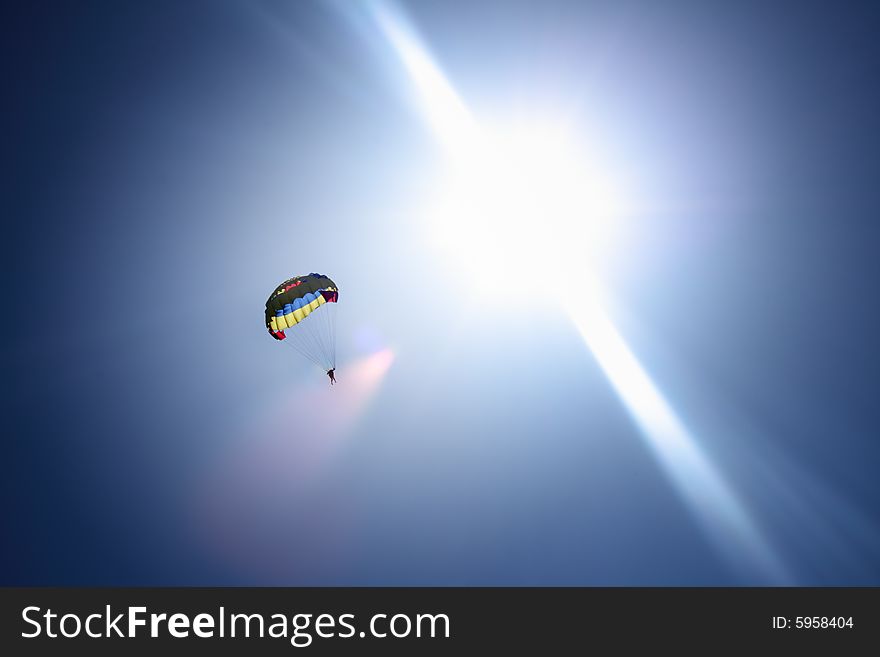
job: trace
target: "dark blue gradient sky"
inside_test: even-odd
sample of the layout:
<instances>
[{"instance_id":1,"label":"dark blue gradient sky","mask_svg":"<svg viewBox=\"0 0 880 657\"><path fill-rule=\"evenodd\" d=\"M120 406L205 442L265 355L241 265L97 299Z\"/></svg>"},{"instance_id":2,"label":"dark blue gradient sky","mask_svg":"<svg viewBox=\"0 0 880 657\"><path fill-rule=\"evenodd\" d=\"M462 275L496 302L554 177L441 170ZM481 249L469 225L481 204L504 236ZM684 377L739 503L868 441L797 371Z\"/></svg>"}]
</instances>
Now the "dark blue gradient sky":
<instances>
[{"instance_id":1,"label":"dark blue gradient sky","mask_svg":"<svg viewBox=\"0 0 880 657\"><path fill-rule=\"evenodd\" d=\"M420 217L442 165L437 143L415 105L405 72L370 15L377 3L188 1L184 2L23 2L4 6L4 291L1 584L14 585L411 585L880 585L880 404L876 401L880 368L880 220L880 14L867 2L415 2L398 5L464 101L492 115L525 103L564 113L601 143L602 167L624 179L633 210L600 273L615 326L737 499L779 565L778 573L712 541L648 444L566 313L537 297L483 303L447 258L429 246ZM338 386L330 391L321 372L269 338L262 324L264 298L281 279L310 271L326 272L340 284ZM524 260L522 277L544 275Z\"/></svg>"}]
</instances>

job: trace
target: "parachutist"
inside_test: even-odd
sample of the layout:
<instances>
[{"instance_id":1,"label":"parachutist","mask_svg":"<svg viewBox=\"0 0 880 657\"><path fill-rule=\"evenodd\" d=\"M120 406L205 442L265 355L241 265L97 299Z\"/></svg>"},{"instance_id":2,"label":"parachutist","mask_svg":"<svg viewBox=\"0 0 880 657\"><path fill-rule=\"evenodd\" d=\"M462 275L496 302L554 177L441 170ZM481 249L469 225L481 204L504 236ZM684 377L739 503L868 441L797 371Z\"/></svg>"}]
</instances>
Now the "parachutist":
<instances>
[{"instance_id":1,"label":"parachutist","mask_svg":"<svg viewBox=\"0 0 880 657\"><path fill-rule=\"evenodd\" d=\"M278 285L266 301L265 314L265 324L269 333L275 340L288 345L325 371L330 379L331 385L335 385L335 310L339 295L338 286L329 278L321 274L311 273L290 278Z\"/></svg>"}]
</instances>

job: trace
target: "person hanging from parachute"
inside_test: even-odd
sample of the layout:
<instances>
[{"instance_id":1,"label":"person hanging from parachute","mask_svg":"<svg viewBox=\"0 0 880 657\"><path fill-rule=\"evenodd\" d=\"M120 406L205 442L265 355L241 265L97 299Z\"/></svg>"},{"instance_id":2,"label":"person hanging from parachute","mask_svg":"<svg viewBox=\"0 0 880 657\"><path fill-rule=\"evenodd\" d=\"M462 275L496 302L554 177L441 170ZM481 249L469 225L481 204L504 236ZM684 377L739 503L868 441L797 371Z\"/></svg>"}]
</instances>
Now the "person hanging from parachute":
<instances>
[{"instance_id":1,"label":"person hanging from parachute","mask_svg":"<svg viewBox=\"0 0 880 657\"><path fill-rule=\"evenodd\" d=\"M266 327L271 336L284 344L288 344L302 355L320 367L327 373L331 385L335 384L336 353L335 320L339 291L335 283L324 274L312 273L287 279L277 286L267 300L265 313Z\"/></svg>"}]
</instances>

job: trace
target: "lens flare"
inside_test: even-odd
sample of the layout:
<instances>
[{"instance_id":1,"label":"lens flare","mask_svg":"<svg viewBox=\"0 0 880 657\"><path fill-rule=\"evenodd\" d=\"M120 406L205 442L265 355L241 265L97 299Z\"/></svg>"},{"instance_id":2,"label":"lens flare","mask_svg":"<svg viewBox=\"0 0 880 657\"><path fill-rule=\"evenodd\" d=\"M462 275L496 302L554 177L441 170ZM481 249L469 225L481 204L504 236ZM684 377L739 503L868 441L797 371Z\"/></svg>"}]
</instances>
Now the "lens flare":
<instances>
[{"instance_id":1,"label":"lens flare","mask_svg":"<svg viewBox=\"0 0 880 657\"><path fill-rule=\"evenodd\" d=\"M394 361L394 350L386 348L339 368L338 383L331 388L326 379L307 386L292 386L269 404L253 425L242 430L239 439L228 445L206 469L194 492L192 515L196 541L202 549L240 569L245 576L272 583L288 578L294 582L323 581L335 574L316 571L316 564L344 561L350 523L346 505L332 485L337 458L354 434L355 426L378 391ZM298 563L310 563L309 573L298 572Z\"/></svg>"},{"instance_id":2,"label":"lens flare","mask_svg":"<svg viewBox=\"0 0 880 657\"><path fill-rule=\"evenodd\" d=\"M640 430L645 442L685 502L691 509L719 551L724 554L734 563L745 561L769 580L778 583L791 583L786 569L755 525L741 502L703 451L649 376L601 308L588 297L580 296L575 291L565 297L563 302L582 337Z\"/></svg>"},{"instance_id":3,"label":"lens flare","mask_svg":"<svg viewBox=\"0 0 880 657\"><path fill-rule=\"evenodd\" d=\"M379 28L398 55L423 108L424 118L448 153L450 176L430 222L437 242L454 256L456 267L467 266L475 280L494 285L507 279L521 281L523 264L561 274L568 284L553 289L585 342L638 427L643 439L685 502L730 563L775 583L788 583L788 574L742 503L674 411L603 311L594 281L596 249L609 248L603 237L618 206L612 186L599 175L601 167L589 167L571 146L571 135L561 139L534 127L501 134L482 128L399 12L392 12L386 3L372 5Z\"/></svg>"}]
</instances>

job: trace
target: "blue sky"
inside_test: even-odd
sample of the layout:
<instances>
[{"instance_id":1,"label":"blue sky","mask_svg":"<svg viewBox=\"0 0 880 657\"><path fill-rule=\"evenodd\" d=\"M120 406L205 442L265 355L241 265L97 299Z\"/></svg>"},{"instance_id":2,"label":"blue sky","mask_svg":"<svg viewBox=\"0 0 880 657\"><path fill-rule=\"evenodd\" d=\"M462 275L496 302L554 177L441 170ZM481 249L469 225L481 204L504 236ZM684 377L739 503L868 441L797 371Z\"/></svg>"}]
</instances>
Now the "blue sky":
<instances>
[{"instance_id":1,"label":"blue sky","mask_svg":"<svg viewBox=\"0 0 880 657\"><path fill-rule=\"evenodd\" d=\"M30 4L7 8L8 71L6 256L3 583L123 585L877 585L880 580L878 349L878 135L877 15L867 4L640 2L194 2ZM270 338L263 327L263 303L280 280L316 270L339 283L337 386L330 390L323 372Z\"/></svg>"}]
</instances>

